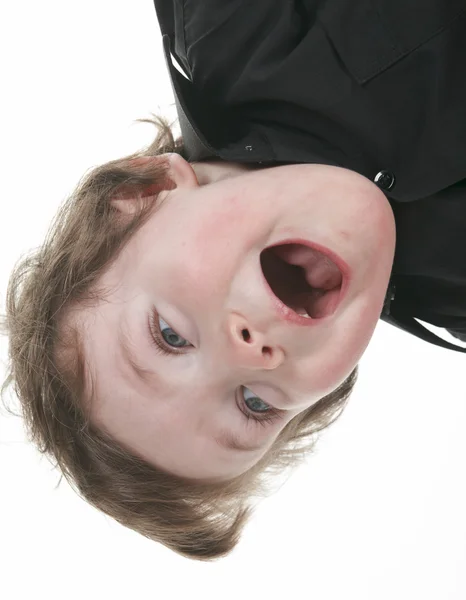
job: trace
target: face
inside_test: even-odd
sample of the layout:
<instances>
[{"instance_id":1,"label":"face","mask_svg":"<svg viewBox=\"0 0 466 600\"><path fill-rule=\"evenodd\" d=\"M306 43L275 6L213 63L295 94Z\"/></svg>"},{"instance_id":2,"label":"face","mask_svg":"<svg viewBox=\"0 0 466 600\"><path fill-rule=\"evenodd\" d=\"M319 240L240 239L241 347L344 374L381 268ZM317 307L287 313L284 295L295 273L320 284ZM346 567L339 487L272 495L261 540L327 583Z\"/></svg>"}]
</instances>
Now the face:
<instances>
[{"instance_id":1,"label":"face","mask_svg":"<svg viewBox=\"0 0 466 600\"><path fill-rule=\"evenodd\" d=\"M216 481L237 476L258 462L288 421L339 386L353 370L368 344L381 312L393 261L395 242L395 223L389 201L373 183L352 171L324 165L292 165L256 170L225 163L200 163L192 166L177 155L168 155L173 189L162 191L160 208L132 238L98 282L110 290L105 299L78 314L84 333L86 356L96 383L96 398L92 407L92 420L134 452L165 471L195 479ZM306 305L312 318L299 321L296 294L311 291L306 279L322 290ZM305 246L304 242L329 251L339 268ZM118 210L132 212L138 200L114 200ZM227 438L254 449L228 448ZM293 307L291 320L283 318L285 304ZM283 249L276 253L264 250L272 246ZM264 257L269 256L268 277Z\"/></svg>"}]
</instances>

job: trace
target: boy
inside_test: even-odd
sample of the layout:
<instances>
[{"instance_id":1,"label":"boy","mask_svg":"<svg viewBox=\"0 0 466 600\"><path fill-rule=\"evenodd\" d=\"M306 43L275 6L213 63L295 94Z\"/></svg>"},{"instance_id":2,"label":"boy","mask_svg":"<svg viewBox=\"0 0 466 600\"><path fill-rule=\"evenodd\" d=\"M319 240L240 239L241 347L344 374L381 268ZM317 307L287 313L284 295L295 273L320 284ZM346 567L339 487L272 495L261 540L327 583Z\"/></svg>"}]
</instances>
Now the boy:
<instances>
[{"instance_id":1,"label":"boy","mask_svg":"<svg viewBox=\"0 0 466 600\"><path fill-rule=\"evenodd\" d=\"M451 34L458 46L462 40L455 28L464 19L451 3L439 23L418 26L410 55L403 41L392 46L369 28L344 59L333 48L352 41L341 37L349 19L368 18L338 2L328 14L311 4L253 3L228 2L220 15L218 3L186 3L173 46L192 83L170 68L176 91L185 147L174 142L167 127L148 150L104 165L84 180L70 200L54 232L35 261L13 275L7 299L13 375L32 438L53 455L87 500L114 518L186 556L205 559L224 555L233 548L248 515L244 500L259 489L264 470L294 465L302 452L297 443L329 425L345 404L354 383L358 363L385 304L388 313L392 290L386 295L391 272L401 283L395 297L422 303L403 284L404 255L395 258L395 216L398 237L409 218L399 214L394 201L416 200L416 185L432 190L447 180L449 195L461 190L462 166L452 159L436 172L430 164L403 163L414 152L408 142L403 148L391 131L407 111L402 87L398 106L381 79L396 71L400 56L414 57L419 43L425 51ZM451 282L443 274L432 288L447 306L449 285L462 286L450 246ZM411 120L396 126L412 144L432 132ZM431 257L408 255L408 266L436 266ZM170 32L170 5L159 8L162 32ZM440 131L444 142L458 134L458 124ZM422 150L429 159L435 151L428 143ZM376 46L365 64L369 40ZM430 211L421 212L428 231ZM241 35L234 45L226 33ZM369 14L371 26L380 17Z\"/></svg>"}]
</instances>

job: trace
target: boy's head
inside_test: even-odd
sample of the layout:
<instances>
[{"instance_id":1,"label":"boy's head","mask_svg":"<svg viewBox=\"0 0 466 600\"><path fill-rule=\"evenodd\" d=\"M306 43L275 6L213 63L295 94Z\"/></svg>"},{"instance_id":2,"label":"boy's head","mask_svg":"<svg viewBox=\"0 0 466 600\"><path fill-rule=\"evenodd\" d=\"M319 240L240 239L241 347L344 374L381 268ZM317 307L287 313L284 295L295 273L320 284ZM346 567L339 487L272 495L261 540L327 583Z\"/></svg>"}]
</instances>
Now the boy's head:
<instances>
[{"instance_id":1,"label":"boy's head","mask_svg":"<svg viewBox=\"0 0 466 600\"><path fill-rule=\"evenodd\" d=\"M208 558L224 555L233 547L247 516L243 501L261 489L260 475L268 470L294 465L303 452L295 443L330 424L344 404L355 381L357 363L367 345L380 315L393 261L396 230L389 202L373 183L350 171L319 165L297 165L258 170L220 163L188 164L180 155L167 127L148 150L100 167L86 177L58 215L53 231L40 252L14 272L7 299L7 323L10 333L11 374L31 436L43 451L53 454L63 471L88 501L123 523L189 557ZM333 251L349 266L336 265L296 244L301 238ZM281 319L277 305L306 310L313 318L308 326ZM232 439L238 445L259 446L256 450L233 449ZM230 517L230 522L211 520L222 513ZM305 276L320 292L310 292Z\"/></svg>"}]
</instances>

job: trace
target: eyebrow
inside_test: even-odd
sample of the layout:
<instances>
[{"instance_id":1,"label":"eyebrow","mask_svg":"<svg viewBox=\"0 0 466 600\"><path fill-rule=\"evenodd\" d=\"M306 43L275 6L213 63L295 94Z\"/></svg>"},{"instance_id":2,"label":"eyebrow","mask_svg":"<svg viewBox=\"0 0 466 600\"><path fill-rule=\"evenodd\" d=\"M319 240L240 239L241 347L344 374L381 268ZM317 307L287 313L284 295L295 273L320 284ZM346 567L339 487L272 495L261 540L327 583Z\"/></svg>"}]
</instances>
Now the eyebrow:
<instances>
[{"instance_id":1,"label":"eyebrow","mask_svg":"<svg viewBox=\"0 0 466 600\"><path fill-rule=\"evenodd\" d=\"M124 327L120 326L118 330L118 339L122 352L124 358L126 362L131 368L139 380L145 383L153 386L157 381L155 378L155 372L148 369L137 360L136 356L132 353L132 348L134 345L128 335Z\"/></svg>"},{"instance_id":2,"label":"eyebrow","mask_svg":"<svg viewBox=\"0 0 466 600\"><path fill-rule=\"evenodd\" d=\"M124 327L120 326L118 330L118 338L124 359L131 368L138 379L143 382L153 386L156 381L155 372L148 369L138 361L136 356L133 354L131 349L133 345ZM269 443L253 444L242 443L239 439L239 436L227 430L223 429L214 439L218 446L225 449L243 452L253 452L264 448Z\"/></svg>"},{"instance_id":3,"label":"eyebrow","mask_svg":"<svg viewBox=\"0 0 466 600\"><path fill-rule=\"evenodd\" d=\"M216 443L221 447L233 450L247 452L258 451L256 450L262 449L269 443L267 442L259 444L244 444L240 442L238 436L224 429L219 436L215 437Z\"/></svg>"}]
</instances>

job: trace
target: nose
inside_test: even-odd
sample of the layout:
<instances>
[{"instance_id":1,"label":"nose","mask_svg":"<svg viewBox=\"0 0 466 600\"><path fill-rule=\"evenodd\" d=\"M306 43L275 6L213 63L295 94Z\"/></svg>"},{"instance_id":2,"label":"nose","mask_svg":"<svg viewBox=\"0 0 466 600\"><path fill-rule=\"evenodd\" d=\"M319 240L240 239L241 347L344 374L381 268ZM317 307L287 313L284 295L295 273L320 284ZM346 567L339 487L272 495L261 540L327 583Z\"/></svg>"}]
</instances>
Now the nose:
<instances>
[{"instance_id":1,"label":"nose","mask_svg":"<svg viewBox=\"0 0 466 600\"><path fill-rule=\"evenodd\" d=\"M229 316L228 325L228 334L233 351L234 359L239 366L249 368L270 370L275 369L284 362L285 355L283 349L279 346L274 344L245 318L237 314L233 314Z\"/></svg>"}]
</instances>

